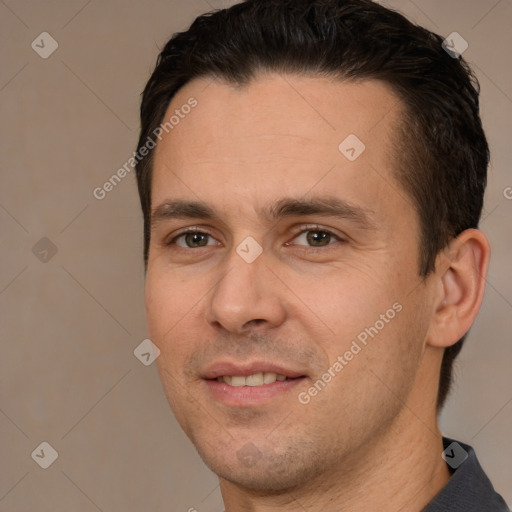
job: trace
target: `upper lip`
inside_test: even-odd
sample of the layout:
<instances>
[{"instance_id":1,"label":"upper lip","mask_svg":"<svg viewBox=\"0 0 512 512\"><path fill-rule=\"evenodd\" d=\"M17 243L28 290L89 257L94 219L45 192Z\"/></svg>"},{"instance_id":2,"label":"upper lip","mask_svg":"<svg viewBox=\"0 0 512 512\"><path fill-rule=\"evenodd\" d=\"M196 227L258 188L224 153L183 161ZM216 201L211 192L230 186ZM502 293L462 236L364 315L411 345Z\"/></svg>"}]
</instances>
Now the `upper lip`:
<instances>
[{"instance_id":1,"label":"upper lip","mask_svg":"<svg viewBox=\"0 0 512 512\"><path fill-rule=\"evenodd\" d=\"M242 376L246 377L253 374L260 373L274 373L291 378L305 376L304 372L287 367L283 364L270 363L262 361L242 362L219 361L207 367L203 374L203 378L208 379L214 379L220 376Z\"/></svg>"}]
</instances>

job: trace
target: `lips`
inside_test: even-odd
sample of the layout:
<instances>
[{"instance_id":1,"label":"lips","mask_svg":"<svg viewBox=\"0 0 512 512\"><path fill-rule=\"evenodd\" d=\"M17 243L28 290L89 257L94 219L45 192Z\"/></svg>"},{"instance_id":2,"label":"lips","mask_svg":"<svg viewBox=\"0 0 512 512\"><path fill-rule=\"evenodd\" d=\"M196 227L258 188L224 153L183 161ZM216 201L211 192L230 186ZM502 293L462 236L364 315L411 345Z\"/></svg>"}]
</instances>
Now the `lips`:
<instances>
[{"instance_id":1,"label":"lips","mask_svg":"<svg viewBox=\"0 0 512 512\"><path fill-rule=\"evenodd\" d=\"M280 364L258 361L238 363L227 361L219 361L208 367L203 373L202 377L205 379L217 379L217 377L234 376L248 377L248 376L260 373L274 373L278 375L282 375L290 379L306 376L304 372L298 369L292 368L284 364Z\"/></svg>"}]
</instances>

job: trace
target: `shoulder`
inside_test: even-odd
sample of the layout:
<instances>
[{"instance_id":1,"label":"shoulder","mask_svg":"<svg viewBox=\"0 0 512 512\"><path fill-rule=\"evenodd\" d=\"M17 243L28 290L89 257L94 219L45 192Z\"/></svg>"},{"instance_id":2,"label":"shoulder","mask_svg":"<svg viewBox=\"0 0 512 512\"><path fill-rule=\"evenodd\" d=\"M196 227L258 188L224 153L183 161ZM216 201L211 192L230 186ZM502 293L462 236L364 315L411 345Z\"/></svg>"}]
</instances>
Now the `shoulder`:
<instances>
[{"instance_id":1,"label":"shoulder","mask_svg":"<svg viewBox=\"0 0 512 512\"><path fill-rule=\"evenodd\" d=\"M445 486L422 512L480 512L484 510L488 512L511 512L503 499L494 489L489 479L480 465L475 452L471 446L448 438L443 438L444 451L442 456L449 466L452 476Z\"/></svg>"}]
</instances>

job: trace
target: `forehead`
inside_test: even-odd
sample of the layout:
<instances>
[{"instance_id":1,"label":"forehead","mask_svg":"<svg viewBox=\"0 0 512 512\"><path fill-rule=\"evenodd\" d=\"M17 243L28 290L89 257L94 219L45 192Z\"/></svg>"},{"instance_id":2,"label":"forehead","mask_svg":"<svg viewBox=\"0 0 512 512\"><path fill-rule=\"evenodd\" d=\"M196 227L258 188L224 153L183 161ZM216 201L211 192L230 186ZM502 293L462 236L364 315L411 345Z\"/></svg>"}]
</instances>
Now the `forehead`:
<instances>
[{"instance_id":1,"label":"forehead","mask_svg":"<svg viewBox=\"0 0 512 512\"><path fill-rule=\"evenodd\" d=\"M370 205L375 208L393 206L391 194L405 196L393 178L395 124L401 113L401 103L387 85L376 81L352 82L335 80L323 77L304 77L274 74L259 77L248 85L237 87L217 79L203 78L188 83L174 97L164 117L164 122L174 115L179 115L180 121L163 136L155 151L152 188L152 208L170 196L215 202L238 212L265 205L273 198L278 199L283 196L302 197L308 193L319 194L323 192L338 194L351 204ZM198 103L194 109L182 108L192 97ZM387 193L385 202L381 193L384 189Z\"/></svg>"}]
</instances>

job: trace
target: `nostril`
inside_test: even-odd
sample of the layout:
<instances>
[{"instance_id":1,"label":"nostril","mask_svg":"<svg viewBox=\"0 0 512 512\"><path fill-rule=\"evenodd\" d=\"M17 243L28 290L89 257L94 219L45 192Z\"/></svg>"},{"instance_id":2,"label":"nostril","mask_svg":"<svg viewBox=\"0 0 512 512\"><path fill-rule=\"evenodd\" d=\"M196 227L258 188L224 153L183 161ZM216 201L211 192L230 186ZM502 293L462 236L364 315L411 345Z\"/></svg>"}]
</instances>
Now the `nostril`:
<instances>
[{"instance_id":1,"label":"nostril","mask_svg":"<svg viewBox=\"0 0 512 512\"><path fill-rule=\"evenodd\" d=\"M252 324L258 325L259 324L266 321L263 319L254 319L247 322L246 325L249 326Z\"/></svg>"}]
</instances>

